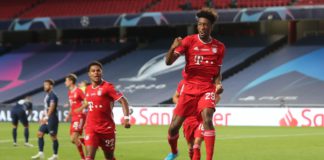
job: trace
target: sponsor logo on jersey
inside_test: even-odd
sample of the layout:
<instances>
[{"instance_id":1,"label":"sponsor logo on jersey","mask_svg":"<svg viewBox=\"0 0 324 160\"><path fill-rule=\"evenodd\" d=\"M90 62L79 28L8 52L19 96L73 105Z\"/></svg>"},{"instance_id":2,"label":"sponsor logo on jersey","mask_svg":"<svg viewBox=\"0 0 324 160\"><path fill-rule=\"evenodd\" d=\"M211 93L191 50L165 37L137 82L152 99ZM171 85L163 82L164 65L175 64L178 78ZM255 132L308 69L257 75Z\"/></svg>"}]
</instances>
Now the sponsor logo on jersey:
<instances>
[{"instance_id":1,"label":"sponsor logo on jersey","mask_svg":"<svg viewBox=\"0 0 324 160\"><path fill-rule=\"evenodd\" d=\"M212 51L215 55L217 52L217 48L212 48Z\"/></svg>"}]
</instances>

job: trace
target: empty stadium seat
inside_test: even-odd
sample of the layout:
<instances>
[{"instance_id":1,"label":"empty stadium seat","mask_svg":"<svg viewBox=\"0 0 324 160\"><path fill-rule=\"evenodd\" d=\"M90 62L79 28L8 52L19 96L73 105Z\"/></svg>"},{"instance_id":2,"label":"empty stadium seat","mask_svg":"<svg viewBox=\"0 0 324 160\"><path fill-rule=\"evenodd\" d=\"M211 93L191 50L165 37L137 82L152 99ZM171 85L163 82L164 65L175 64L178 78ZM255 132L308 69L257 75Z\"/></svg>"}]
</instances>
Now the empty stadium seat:
<instances>
[{"instance_id":1,"label":"empty stadium seat","mask_svg":"<svg viewBox=\"0 0 324 160\"><path fill-rule=\"evenodd\" d=\"M253 7L260 7L277 6L286 6L290 4L291 2L291 0L261 0L263 1L257 0L237 0L237 6L238 8Z\"/></svg>"},{"instance_id":2,"label":"empty stadium seat","mask_svg":"<svg viewBox=\"0 0 324 160\"><path fill-rule=\"evenodd\" d=\"M141 10L145 8L147 4L151 3L154 0L90 0L92 1L86 0L48 0L43 3L37 6L32 10L26 13L21 16L23 18L44 17L48 16L52 17L71 16L97 15L113 14L128 13L136 13L141 12Z\"/></svg>"},{"instance_id":3,"label":"empty stadium seat","mask_svg":"<svg viewBox=\"0 0 324 160\"><path fill-rule=\"evenodd\" d=\"M300 0L294 5L313 5L322 4L323 5L324 4L324 0Z\"/></svg>"},{"instance_id":4,"label":"empty stadium seat","mask_svg":"<svg viewBox=\"0 0 324 160\"><path fill-rule=\"evenodd\" d=\"M9 1L1 1L0 4L0 19L10 19L16 16L21 12L30 7L35 3L38 1L36 0L11 0Z\"/></svg>"}]
</instances>

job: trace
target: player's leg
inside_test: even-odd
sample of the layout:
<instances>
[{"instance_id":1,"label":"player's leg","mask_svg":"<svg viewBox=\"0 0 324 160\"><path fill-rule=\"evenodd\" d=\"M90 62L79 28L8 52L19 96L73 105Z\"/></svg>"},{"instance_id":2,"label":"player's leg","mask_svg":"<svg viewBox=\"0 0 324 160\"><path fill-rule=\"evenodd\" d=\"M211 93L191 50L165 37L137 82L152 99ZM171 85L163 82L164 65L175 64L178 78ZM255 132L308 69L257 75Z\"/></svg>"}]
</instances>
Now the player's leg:
<instances>
[{"instance_id":1,"label":"player's leg","mask_svg":"<svg viewBox=\"0 0 324 160\"><path fill-rule=\"evenodd\" d=\"M194 139L194 132L195 130L193 124L192 124L188 121L184 120L186 121L183 124L183 130L184 136L186 140L188 147L188 151L190 159L192 159L193 155L193 151Z\"/></svg>"},{"instance_id":2,"label":"player's leg","mask_svg":"<svg viewBox=\"0 0 324 160\"><path fill-rule=\"evenodd\" d=\"M71 137L71 142L76 145L77 148L80 155L82 159L85 159L85 155L83 150L83 146L79 138L80 137L80 133L78 132L72 132Z\"/></svg>"},{"instance_id":3,"label":"player's leg","mask_svg":"<svg viewBox=\"0 0 324 160\"><path fill-rule=\"evenodd\" d=\"M58 139L56 133L54 134L50 134L51 139L53 143L52 145L53 151L53 155L49 158L47 159L50 160L57 160L58 158L58 150L59 146Z\"/></svg>"},{"instance_id":4,"label":"player's leg","mask_svg":"<svg viewBox=\"0 0 324 160\"><path fill-rule=\"evenodd\" d=\"M25 144L23 144L27 147L33 147L33 145L29 143L29 124L26 113L27 112L23 111L21 112L19 118L20 116L20 122L23 124L24 128L24 132Z\"/></svg>"},{"instance_id":5,"label":"player's leg","mask_svg":"<svg viewBox=\"0 0 324 160\"><path fill-rule=\"evenodd\" d=\"M98 147L94 146L86 146L86 151L87 149L86 155L87 153L86 160L94 160L95 158L96 152Z\"/></svg>"},{"instance_id":6,"label":"player's leg","mask_svg":"<svg viewBox=\"0 0 324 160\"><path fill-rule=\"evenodd\" d=\"M184 121L186 116L195 115L196 113L196 109L195 107L197 103L196 101L196 97L184 94L181 94L180 96L177 104L176 107L173 112L173 115L171 123L169 127L168 134L168 141L171 149L171 153L169 153L165 160L172 160L176 158L178 154L177 142L179 137L179 128L180 130L182 124Z\"/></svg>"},{"instance_id":7,"label":"player's leg","mask_svg":"<svg viewBox=\"0 0 324 160\"><path fill-rule=\"evenodd\" d=\"M201 114L200 113L203 123L204 132L204 136L206 151L206 160L212 160L213 158L214 149L215 141L215 130L213 124L212 118L215 111L215 94L213 91L204 94L201 96L198 105L198 110Z\"/></svg>"},{"instance_id":8,"label":"player's leg","mask_svg":"<svg viewBox=\"0 0 324 160\"><path fill-rule=\"evenodd\" d=\"M100 139L99 137L100 142L100 146L102 149L104 153L105 159L106 160L115 160L114 153L116 140L115 135L115 133L111 133L109 134L100 134Z\"/></svg>"},{"instance_id":9,"label":"player's leg","mask_svg":"<svg viewBox=\"0 0 324 160\"><path fill-rule=\"evenodd\" d=\"M203 138L199 137L194 139L196 140L195 141L193 146L193 150L194 154L193 155L192 160L200 160L201 155L200 148L201 144L203 140Z\"/></svg>"},{"instance_id":10,"label":"player's leg","mask_svg":"<svg viewBox=\"0 0 324 160\"><path fill-rule=\"evenodd\" d=\"M192 160L200 160L201 155L200 151L201 145L202 142L204 137L203 134L203 127L201 123L198 128L195 130L195 134L194 136L195 138L193 148L193 152L194 152Z\"/></svg>"},{"instance_id":11,"label":"player's leg","mask_svg":"<svg viewBox=\"0 0 324 160\"><path fill-rule=\"evenodd\" d=\"M171 150L171 153L164 159L167 160L172 160L176 158L178 153L177 143L179 136L179 129L180 129L182 124L185 119L185 117L182 117L174 114L172 118L171 124L170 124L168 132L168 142L170 146Z\"/></svg>"},{"instance_id":12,"label":"player's leg","mask_svg":"<svg viewBox=\"0 0 324 160\"><path fill-rule=\"evenodd\" d=\"M12 124L13 128L12 129L13 145L13 146L17 146L17 134L18 120L18 116L13 109L11 112Z\"/></svg>"},{"instance_id":13,"label":"player's leg","mask_svg":"<svg viewBox=\"0 0 324 160\"><path fill-rule=\"evenodd\" d=\"M44 159L44 155L43 151L44 147L44 135L48 133L48 126L46 124L42 124L39 129L38 134L37 132L38 142L38 146L39 152L35 155L30 158L34 159Z\"/></svg>"},{"instance_id":14,"label":"player's leg","mask_svg":"<svg viewBox=\"0 0 324 160\"><path fill-rule=\"evenodd\" d=\"M193 151L194 140L193 139L189 142L187 142L188 148L188 153L191 160L193 157L194 152Z\"/></svg>"},{"instance_id":15,"label":"player's leg","mask_svg":"<svg viewBox=\"0 0 324 160\"><path fill-rule=\"evenodd\" d=\"M48 160L56 160L58 159L58 155L59 143L57 136L58 130L58 120L53 118L54 119L49 119L48 124L49 134L51 138L52 142L53 154Z\"/></svg>"},{"instance_id":16,"label":"player's leg","mask_svg":"<svg viewBox=\"0 0 324 160\"><path fill-rule=\"evenodd\" d=\"M215 142L215 130L213 124L212 119L215 109L213 108L205 108L201 113L203 121L203 126L205 130L204 131L204 137L206 149L206 160L211 160L213 159L213 155Z\"/></svg>"},{"instance_id":17,"label":"player's leg","mask_svg":"<svg viewBox=\"0 0 324 160\"><path fill-rule=\"evenodd\" d=\"M114 156L114 152L110 152L104 151L105 160L115 160Z\"/></svg>"},{"instance_id":18,"label":"player's leg","mask_svg":"<svg viewBox=\"0 0 324 160\"><path fill-rule=\"evenodd\" d=\"M85 138L86 154L86 160L94 160L98 146L99 146L99 140L98 135L92 132L86 130L85 133Z\"/></svg>"}]
</instances>

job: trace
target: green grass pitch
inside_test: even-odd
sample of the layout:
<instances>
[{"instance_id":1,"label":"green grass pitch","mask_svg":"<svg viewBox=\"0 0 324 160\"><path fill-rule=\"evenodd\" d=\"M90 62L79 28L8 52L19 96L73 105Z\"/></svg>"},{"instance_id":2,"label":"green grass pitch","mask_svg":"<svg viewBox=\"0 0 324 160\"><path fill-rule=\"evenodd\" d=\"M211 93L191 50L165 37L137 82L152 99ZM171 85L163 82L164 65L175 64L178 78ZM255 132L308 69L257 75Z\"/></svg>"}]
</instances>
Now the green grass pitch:
<instances>
[{"instance_id":1,"label":"green grass pitch","mask_svg":"<svg viewBox=\"0 0 324 160\"><path fill-rule=\"evenodd\" d=\"M324 160L324 128L289 128L267 127L217 127L217 135L215 153L215 160ZM168 144L166 139L167 135L167 126L134 126L130 129L125 129L118 125L117 130L117 144L115 153L117 160L162 160L169 151ZM13 147L11 135L11 124L2 122L0 125L0 160L28 160L30 157L38 152L36 134L39 125L33 122L30 126L30 142L36 146L32 148L23 147L23 129L21 124L18 129L18 147ZM76 160L80 159L76 148L70 143L69 136L69 123L60 123L58 136L60 145L59 152L59 160ZM180 155L178 160L188 160L187 150L187 146L182 135L179 141L179 151ZM46 159L52 155L52 144L48 135L45 138L45 153ZM96 159L104 159L102 151L98 149ZM202 149L203 160L205 154L204 147Z\"/></svg>"}]
</instances>

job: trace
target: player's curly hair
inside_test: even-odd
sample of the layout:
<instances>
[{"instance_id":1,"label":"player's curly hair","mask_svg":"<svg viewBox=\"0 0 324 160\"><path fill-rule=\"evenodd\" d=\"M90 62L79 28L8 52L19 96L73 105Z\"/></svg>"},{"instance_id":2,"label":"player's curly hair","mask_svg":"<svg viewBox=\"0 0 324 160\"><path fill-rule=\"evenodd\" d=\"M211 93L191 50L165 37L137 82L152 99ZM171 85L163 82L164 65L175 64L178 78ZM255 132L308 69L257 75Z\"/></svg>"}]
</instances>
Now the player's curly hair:
<instances>
[{"instance_id":1,"label":"player's curly hair","mask_svg":"<svg viewBox=\"0 0 324 160\"><path fill-rule=\"evenodd\" d=\"M214 24L218 19L218 14L216 10L213 8L205 7L203 8L197 12L196 16L197 20L199 18L204 18L208 19L211 23L212 24Z\"/></svg>"},{"instance_id":2,"label":"player's curly hair","mask_svg":"<svg viewBox=\"0 0 324 160\"><path fill-rule=\"evenodd\" d=\"M65 77L67 78L73 82L73 84L75 84L77 80L77 76L74 74L72 73L67 76Z\"/></svg>"}]
</instances>

